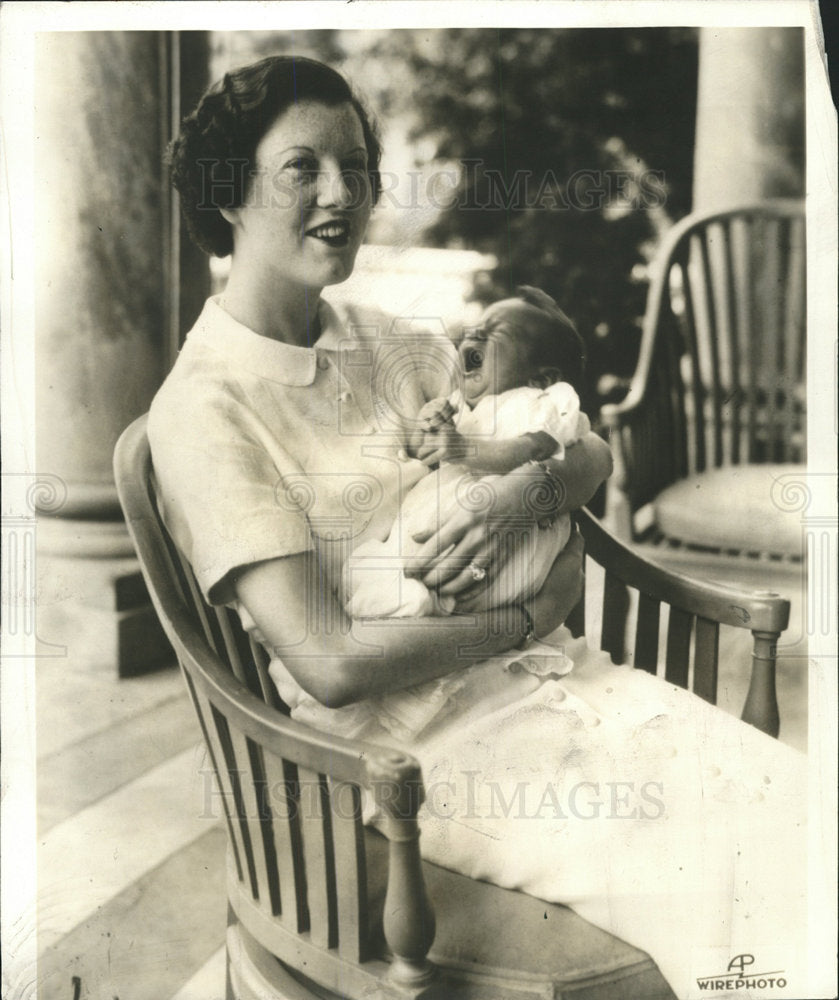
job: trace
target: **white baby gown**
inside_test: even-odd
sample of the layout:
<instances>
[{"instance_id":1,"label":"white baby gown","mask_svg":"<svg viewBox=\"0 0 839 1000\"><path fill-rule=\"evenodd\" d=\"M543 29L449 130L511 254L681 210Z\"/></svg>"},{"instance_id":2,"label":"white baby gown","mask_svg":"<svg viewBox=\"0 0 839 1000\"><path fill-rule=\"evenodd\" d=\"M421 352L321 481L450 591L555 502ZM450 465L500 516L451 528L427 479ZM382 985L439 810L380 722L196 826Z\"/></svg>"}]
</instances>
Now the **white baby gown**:
<instances>
[{"instance_id":1,"label":"white baby gown","mask_svg":"<svg viewBox=\"0 0 839 1000\"><path fill-rule=\"evenodd\" d=\"M413 540L416 534L436 529L460 508L476 509L490 502L496 476L483 476L458 463L442 463L441 467L419 481L405 497L387 540L368 539L356 547L345 564L343 576L344 605L350 617L418 617L449 614L471 608L458 605L453 597L441 597L418 580L406 576L404 570L422 546ZM590 430L588 419L581 411L578 395L570 384L559 382L545 388L521 387L481 399L472 410L461 403L455 425L463 435L504 440L539 431L549 433L559 444L553 457L563 459L566 449ZM487 607L496 607L527 599L539 591L555 558L567 542L570 534L570 518L563 514L548 527L537 529L528 518L502 567L498 565L486 596ZM533 503L537 509L541 498L534 496Z\"/></svg>"}]
</instances>

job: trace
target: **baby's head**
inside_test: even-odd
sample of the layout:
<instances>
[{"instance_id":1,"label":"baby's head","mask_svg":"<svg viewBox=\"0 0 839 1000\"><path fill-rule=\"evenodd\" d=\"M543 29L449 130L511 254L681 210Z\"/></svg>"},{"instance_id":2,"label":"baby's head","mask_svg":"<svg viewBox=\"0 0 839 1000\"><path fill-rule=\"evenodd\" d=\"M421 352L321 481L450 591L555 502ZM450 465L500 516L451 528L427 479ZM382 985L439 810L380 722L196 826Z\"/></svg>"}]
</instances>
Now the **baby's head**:
<instances>
[{"instance_id":1,"label":"baby's head","mask_svg":"<svg viewBox=\"0 0 839 1000\"><path fill-rule=\"evenodd\" d=\"M476 328L467 330L459 349L464 375L464 394L468 403L473 405L483 396L497 394L521 386L545 387L557 381L565 381L577 386L581 382L585 353L583 341L571 322L551 297L539 289L529 286L519 286L514 297L497 302L487 308Z\"/></svg>"}]
</instances>

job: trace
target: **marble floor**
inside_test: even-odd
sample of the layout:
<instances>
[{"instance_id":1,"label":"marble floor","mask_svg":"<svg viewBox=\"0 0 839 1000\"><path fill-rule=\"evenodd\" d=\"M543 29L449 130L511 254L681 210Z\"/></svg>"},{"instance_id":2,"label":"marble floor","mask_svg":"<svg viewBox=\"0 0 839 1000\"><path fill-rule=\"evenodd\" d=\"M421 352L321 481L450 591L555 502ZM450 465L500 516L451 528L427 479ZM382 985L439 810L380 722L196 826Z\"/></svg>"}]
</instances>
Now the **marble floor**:
<instances>
[{"instance_id":1,"label":"marble floor","mask_svg":"<svg viewBox=\"0 0 839 1000\"><path fill-rule=\"evenodd\" d=\"M217 819L209 771L180 675L175 666L126 680L58 658L40 662L37 674L38 908L38 997L50 1000L221 1000L224 994L224 937L226 910L223 880L224 833ZM679 568L729 582L736 578L752 589L774 589L793 598L793 620L780 649L778 688L783 722L781 739L800 750L807 750L807 659L803 636L800 568L773 566L706 565L697 555L670 553L666 558ZM745 692L750 640L747 631L721 639L720 705L738 714ZM596 601L596 574L591 574L589 598Z\"/></svg>"}]
</instances>

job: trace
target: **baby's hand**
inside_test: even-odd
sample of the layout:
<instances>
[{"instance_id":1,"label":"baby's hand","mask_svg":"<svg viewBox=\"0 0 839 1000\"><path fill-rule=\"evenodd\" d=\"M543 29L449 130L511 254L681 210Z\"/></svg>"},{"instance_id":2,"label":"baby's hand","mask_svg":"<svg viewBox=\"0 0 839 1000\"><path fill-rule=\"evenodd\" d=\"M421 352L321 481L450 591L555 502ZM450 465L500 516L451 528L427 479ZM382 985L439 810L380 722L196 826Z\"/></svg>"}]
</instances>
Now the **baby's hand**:
<instances>
[{"instance_id":1,"label":"baby's hand","mask_svg":"<svg viewBox=\"0 0 839 1000\"><path fill-rule=\"evenodd\" d=\"M439 397L428 402L419 411L417 417L423 431L435 431L447 426L453 426L453 420L456 410L447 397Z\"/></svg>"},{"instance_id":2,"label":"baby's hand","mask_svg":"<svg viewBox=\"0 0 839 1000\"><path fill-rule=\"evenodd\" d=\"M406 449L408 455L414 458L421 458L421 451L426 443L427 432L433 432L445 428L453 428L453 418L456 411L447 398L439 397L428 402L422 407L417 415L413 429L409 433Z\"/></svg>"},{"instance_id":3,"label":"baby's hand","mask_svg":"<svg viewBox=\"0 0 839 1000\"><path fill-rule=\"evenodd\" d=\"M446 425L439 430L429 431L423 435L422 442L415 456L428 466L436 465L444 461L455 462L463 460L474 450L469 441L452 426Z\"/></svg>"}]
</instances>

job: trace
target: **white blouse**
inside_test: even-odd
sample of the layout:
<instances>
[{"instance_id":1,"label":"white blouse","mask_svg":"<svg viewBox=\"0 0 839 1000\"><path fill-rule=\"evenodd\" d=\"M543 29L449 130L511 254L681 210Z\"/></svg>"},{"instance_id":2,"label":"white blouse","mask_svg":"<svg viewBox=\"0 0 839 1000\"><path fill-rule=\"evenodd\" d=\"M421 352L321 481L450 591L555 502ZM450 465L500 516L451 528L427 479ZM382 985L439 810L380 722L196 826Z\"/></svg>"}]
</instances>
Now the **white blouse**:
<instances>
[{"instance_id":1,"label":"white blouse","mask_svg":"<svg viewBox=\"0 0 839 1000\"><path fill-rule=\"evenodd\" d=\"M451 342L405 323L392 325L381 314L352 315L346 327L328 303L320 302L321 336L312 347L293 346L258 335L239 323L210 298L189 335L173 369L152 402L148 429L163 516L168 528L193 567L205 597L217 605L233 601L229 571L262 560L316 549L327 574L338 572L348 549L368 537L386 537L404 494L428 471L422 464L403 455L407 431L423 402L452 392L458 366Z\"/></svg>"}]
</instances>

